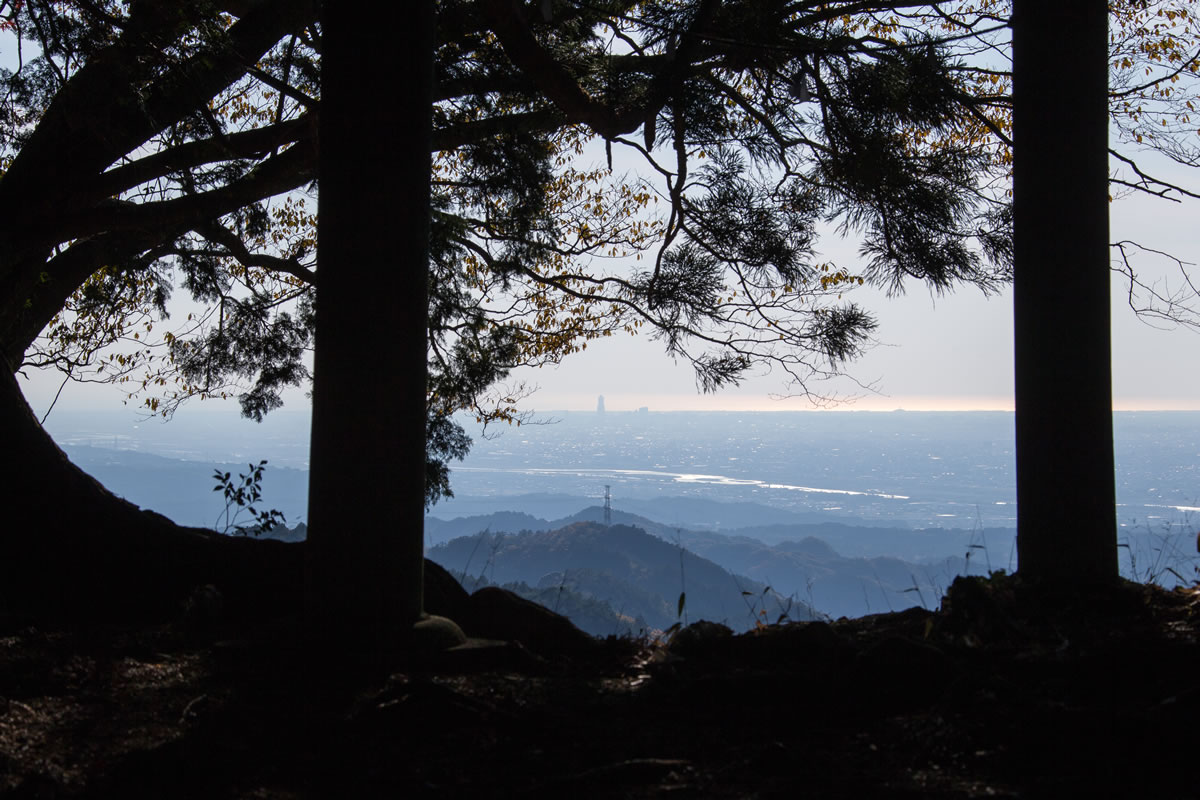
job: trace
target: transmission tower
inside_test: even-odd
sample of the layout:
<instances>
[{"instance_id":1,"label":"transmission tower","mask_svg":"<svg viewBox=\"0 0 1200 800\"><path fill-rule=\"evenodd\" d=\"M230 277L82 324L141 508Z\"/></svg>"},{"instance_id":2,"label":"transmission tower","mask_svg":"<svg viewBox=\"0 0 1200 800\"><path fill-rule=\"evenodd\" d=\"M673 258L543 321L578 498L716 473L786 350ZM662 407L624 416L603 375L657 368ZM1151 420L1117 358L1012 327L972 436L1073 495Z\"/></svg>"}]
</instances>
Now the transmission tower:
<instances>
[{"instance_id":1,"label":"transmission tower","mask_svg":"<svg viewBox=\"0 0 1200 800\"><path fill-rule=\"evenodd\" d=\"M612 514L610 485L605 485L604 510L604 522L605 526L611 526L611 518Z\"/></svg>"}]
</instances>

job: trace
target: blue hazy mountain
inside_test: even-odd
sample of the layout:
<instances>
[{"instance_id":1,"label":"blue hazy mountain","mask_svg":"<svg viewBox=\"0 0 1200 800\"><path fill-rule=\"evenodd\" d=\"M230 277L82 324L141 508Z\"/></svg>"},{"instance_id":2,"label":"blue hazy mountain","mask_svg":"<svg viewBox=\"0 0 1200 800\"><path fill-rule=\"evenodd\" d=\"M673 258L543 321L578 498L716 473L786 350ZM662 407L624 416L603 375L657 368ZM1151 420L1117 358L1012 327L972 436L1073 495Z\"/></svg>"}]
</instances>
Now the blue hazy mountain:
<instances>
[{"instance_id":1,"label":"blue hazy mountain","mask_svg":"<svg viewBox=\"0 0 1200 800\"><path fill-rule=\"evenodd\" d=\"M133 450L119 450L106 447L68 444L63 447L70 459L116 494L139 506L159 512L181 524L202 527L218 526L224 507L221 493L214 492L213 472L218 468L232 473L232 477L248 472L248 462L234 463L181 460ZM262 481L263 499L260 508L281 510L290 525L306 519L308 471L275 466L269 462Z\"/></svg>"},{"instance_id":2,"label":"blue hazy mountain","mask_svg":"<svg viewBox=\"0 0 1200 800\"><path fill-rule=\"evenodd\" d=\"M675 531L683 530L694 536L713 534L714 540L748 538L770 545L812 538L824 540L844 555L852 557L887 555L916 562L964 555L974 549L974 558L995 568L1010 568L1015 528L972 529L887 527L880 524L860 525L826 521L810 522L797 515L787 522L756 525L758 516L770 518L775 510L751 504L731 504L728 510L713 512L734 520L733 524L717 527L679 521L678 514L658 515L653 511L691 503L687 498L665 498L649 514L635 514L619 509L611 511L612 522L642 527L664 538L672 539ZM603 508L592 506L581 511L550 519L529 513L509 511L443 519L434 511L425 520L426 543L431 545L483 530L550 530L577 521L602 521ZM736 525L739 513L750 524ZM705 504L718 507L723 504Z\"/></svg>"},{"instance_id":3,"label":"blue hazy mountain","mask_svg":"<svg viewBox=\"0 0 1200 800\"><path fill-rule=\"evenodd\" d=\"M768 530L775 536L768 542L750 535L761 530L752 528L715 533L667 525L624 512L613 511L614 546L621 544L624 529L641 531L676 549L682 548L756 584L832 617L855 616L922 605L933 606L957 574L979 574L1006 566L1014 532L1009 529L986 531L855 528L838 524L773 526ZM513 535L523 537L565 531L581 524L597 525L603 518L603 508L594 505L563 519L547 520L512 512L446 520L426 518L427 539L435 543L428 555L453 572L472 574L471 563L484 574L501 562L489 548ZM522 580L536 586L545 573L561 574L571 563L577 571L587 565L576 556L564 557L560 551L569 548L569 537L548 540L558 545L558 551L529 553L512 547L499 552L505 558L500 573L505 579ZM863 549L859 536L873 537L872 555L847 555L837 549L841 546ZM935 557L896 556L903 551L930 552L934 549L954 554ZM589 588L588 593L607 600L602 591ZM596 536L603 542L603 525ZM829 539L819 538L813 533L824 533ZM1006 561L998 562L1003 551Z\"/></svg>"},{"instance_id":4,"label":"blue hazy mountain","mask_svg":"<svg viewBox=\"0 0 1200 800\"><path fill-rule=\"evenodd\" d=\"M769 547L817 538L843 558L893 557L918 566L971 554L971 567L1012 568L1015 499L1011 413L716 412L642 413L610 411L557 414L553 424L515 427L494 438L478 438L466 462L451 466L455 497L434 507L433 516L447 523L453 518L513 512L549 522L569 519L610 493L616 521L623 512L664 528L753 539ZM268 459L262 508L279 508L293 525L306 519L308 415L284 412L270 415L262 425L214 414L180 415L168 424L129 421L129 415L55 415L47 426L73 459L120 495L188 525L214 526L224 505L212 490L214 468L236 474L249 462ZM1193 514L1199 509L1200 412L1127 412L1114 415L1122 565L1130 577L1175 580L1172 570L1189 580L1195 567ZM445 540L432 519L426 529L430 542Z\"/></svg>"},{"instance_id":5,"label":"blue hazy mountain","mask_svg":"<svg viewBox=\"0 0 1200 800\"><path fill-rule=\"evenodd\" d=\"M518 582L544 590L562 588L602 602L624 617L644 620L652 629L663 630L683 619L719 621L738 631L753 628L757 622L775 621L783 614L794 620L810 620L816 616L804 602L783 596L760 581L738 575L687 548L652 535L637 527L619 524L608 526L596 522L576 521L550 531L479 532L449 540L430 549L427 557L463 578L468 589L473 588L475 575L497 584ZM683 615L679 610L683 594Z\"/></svg>"},{"instance_id":6,"label":"blue hazy mountain","mask_svg":"<svg viewBox=\"0 0 1200 800\"><path fill-rule=\"evenodd\" d=\"M518 510L552 519L579 509L578 498L598 500L608 484L617 507L645 516L695 527L825 521L893 527L1012 527L1015 522L1013 415L1005 412L624 412L609 410L601 416L593 412L548 413L549 424L517 426L486 439L471 421L464 421L476 442L464 463L451 465L455 498L437 506L440 517ZM212 466L270 460L270 469L307 469L308 415L298 412L274 412L259 424L231 415L184 410L166 425L117 413L54 412L46 426L71 453L84 446L150 454ZM1200 412L1119 412L1114 415L1118 497L1123 522L1155 525L1200 506L1196 469L1200 454ZM736 520L707 518L711 510L728 511L739 502L772 509L780 517ZM695 508L653 509L663 498L689 498ZM539 496L548 504L563 495L557 508L518 506Z\"/></svg>"},{"instance_id":7,"label":"blue hazy mountain","mask_svg":"<svg viewBox=\"0 0 1200 800\"><path fill-rule=\"evenodd\" d=\"M618 495L616 502L621 510L649 519L693 528L717 530L755 525L759 526L845 522L848 517L826 511L809 511L774 507L763 503L716 500L690 495L641 498ZM457 495L453 498L441 501L432 511L434 516L445 519L463 516L476 516L494 513L501 509L544 519L557 519L569 516L582 507L594 504L599 498L593 494L578 494L533 492L524 494ZM853 518L852 522L861 527L910 527L908 520L864 519Z\"/></svg>"}]
</instances>

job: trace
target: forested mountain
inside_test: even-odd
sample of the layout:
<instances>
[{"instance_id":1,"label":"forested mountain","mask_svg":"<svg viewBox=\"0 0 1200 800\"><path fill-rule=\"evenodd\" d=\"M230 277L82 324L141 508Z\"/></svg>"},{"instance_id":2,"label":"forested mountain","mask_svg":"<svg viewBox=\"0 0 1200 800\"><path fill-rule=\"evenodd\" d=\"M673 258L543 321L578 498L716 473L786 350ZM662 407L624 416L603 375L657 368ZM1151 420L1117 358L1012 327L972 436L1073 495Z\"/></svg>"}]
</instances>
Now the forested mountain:
<instances>
[{"instance_id":1,"label":"forested mountain","mask_svg":"<svg viewBox=\"0 0 1200 800\"><path fill-rule=\"evenodd\" d=\"M438 544L428 556L454 572L485 576L493 582L524 581L533 586L586 586L589 593L605 599L628 594L632 607L643 607L627 587L618 590L602 585L601 575L630 575L628 583L662 596L669 612L678 590L678 549L686 549L689 565L693 556L747 580L743 588L755 596L769 587L768 597L788 598L809 607L815 614L833 617L856 616L923 605L931 608L957 574L983 574L989 566L979 547L970 543L986 537L966 531L937 531L946 536L959 536L962 556L905 560L891 555L847 556L826 540L805 534L805 525L776 529L776 534L788 530L795 536L765 542L738 531L722 534L665 526L646 519L616 512L612 515L620 524L606 529L596 521L603 509L589 507L571 518L548 522L521 514L500 514L453 520L427 519L427 532ZM655 554L674 552L670 586L645 583L652 570L625 567L612 571L612 549L636 562L644 558L628 530L649 536L656 544ZM878 534L923 536L934 532L868 529ZM698 602L698 586L688 576L688 605ZM587 542L574 542L566 532L589 531ZM993 531L993 543L999 540L1008 531ZM848 539L858 534L857 529L847 528Z\"/></svg>"},{"instance_id":2,"label":"forested mountain","mask_svg":"<svg viewBox=\"0 0 1200 800\"><path fill-rule=\"evenodd\" d=\"M457 538L432 548L427 556L458 575L466 575L467 588L474 588L474 576L482 576L490 583L522 582L540 589L565 589L606 602L620 615L643 619L653 628L662 630L685 618L690 621L702 619L723 623L736 630L747 630L762 621L774 622L783 614L794 620L808 620L818 616L803 603L784 597L761 582L739 576L685 548L626 525L606 526L590 522L577 522L552 531L487 532Z\"/></svg>"},{"instance_id":3,"label":"forested mountain","mask_svg":"<svg viewBox=\"0 0 1200 800\"><path fill-rule=\"evenodd\" d=\"M504 582L500 587L566 617L579 629L595 637L621 636L626 637L653 637L657 629L636 613L617 612L609 600L598 598L597 594L584 593L573 579L570 587L564 579L556 585L531 586L523 581ZM493 585L485 575L465 576L460 572L451 572L469 593ZM646 593L644 603L622 604L622 610L628 605L630 612L635 612L640 607L657 607L660 599ZM626 596L629 587L623 586L619 592L602 593L607 597Z\"/></svg>"}]
</instances>

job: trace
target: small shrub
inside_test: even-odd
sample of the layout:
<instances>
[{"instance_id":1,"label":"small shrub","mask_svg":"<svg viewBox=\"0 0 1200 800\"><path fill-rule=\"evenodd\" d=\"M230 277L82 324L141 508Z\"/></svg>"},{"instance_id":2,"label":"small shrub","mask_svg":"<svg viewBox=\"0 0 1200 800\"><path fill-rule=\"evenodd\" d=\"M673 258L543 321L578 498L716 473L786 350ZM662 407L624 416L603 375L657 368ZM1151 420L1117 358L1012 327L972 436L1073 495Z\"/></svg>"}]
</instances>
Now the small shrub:
<instances>
[{"instance_id":1,"label":"small shrub","mask_svg":"<svg viewBox=\"0 0 1200 800\"><path fill-rule=\"evenodd\" d=\"M249 464L249 473L239 474L236 482L231 477L231 473L215 470L213 476L216 482L213 491L224 493L225 507L214 523L214 529L224 534L236 533L246 535L251 532L258 535L271 530L285 519L284 514L276 509L259 511L253 504L260 502L262 496L261 485L267 461L262 459L257 465ZM240 516L247 511L253 519L253 523L238 523Z\"/></svg>"}]
</instances>

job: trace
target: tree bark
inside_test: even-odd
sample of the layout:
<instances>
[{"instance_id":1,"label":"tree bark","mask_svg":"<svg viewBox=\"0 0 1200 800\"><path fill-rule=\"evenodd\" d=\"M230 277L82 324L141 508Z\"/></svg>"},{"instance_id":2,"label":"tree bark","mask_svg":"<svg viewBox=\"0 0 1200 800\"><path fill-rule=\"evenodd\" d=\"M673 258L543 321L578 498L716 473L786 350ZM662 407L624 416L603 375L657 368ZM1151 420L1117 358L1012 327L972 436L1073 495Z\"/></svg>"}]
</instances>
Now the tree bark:
<instances>
[{"instance_id":1,"label":"tree bark","mask_svg":"<svg viewBox=\"0 0 1200 800\"><path fill-rule=\"evenodd\" d=\"M427 291L433 78L434 2L422 0L405 4L325 3L323 13L318 242L320 284L317 292L309 510L309 558L306 605L310 627L319 635L350 639L355 645L381 654L396 650L398 634L421 617L425 448Z\"/></svg>"},{"instance_id":2,"label":"tree bark","mask_svg":"<svg viewBox=\"0 0 1200 800\"><path fill-rule=\"evenodd\" d=\"M1071 586L1101 584L1118 576L1112 427L1108 207L1107 3L1103 0L1015 0L1013 13L1015 274L1014 283L1016 442L1019 571L1028 578Z\"/></svg>"}]
</instances>

